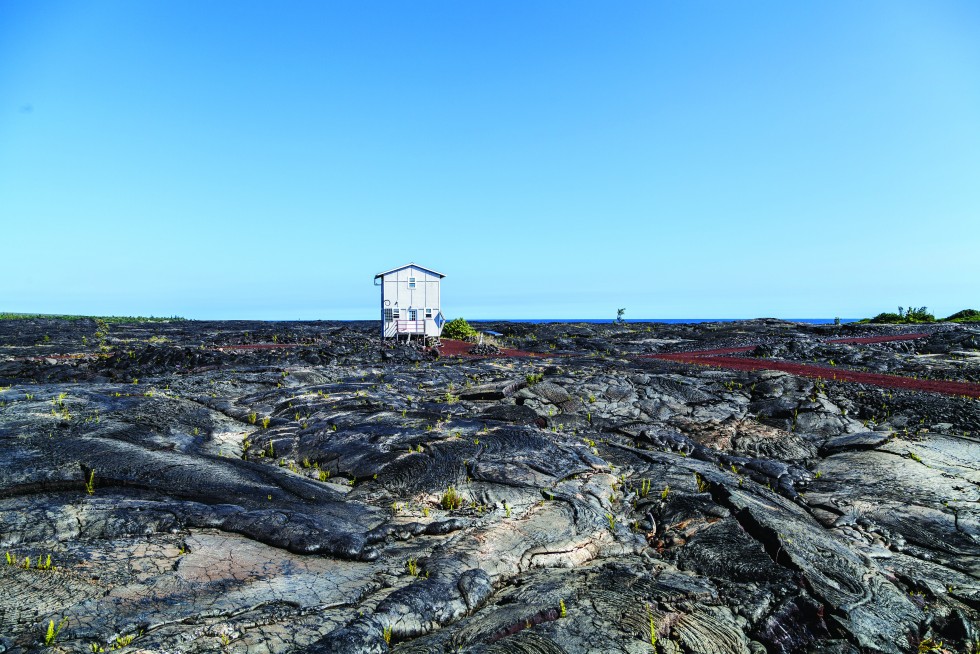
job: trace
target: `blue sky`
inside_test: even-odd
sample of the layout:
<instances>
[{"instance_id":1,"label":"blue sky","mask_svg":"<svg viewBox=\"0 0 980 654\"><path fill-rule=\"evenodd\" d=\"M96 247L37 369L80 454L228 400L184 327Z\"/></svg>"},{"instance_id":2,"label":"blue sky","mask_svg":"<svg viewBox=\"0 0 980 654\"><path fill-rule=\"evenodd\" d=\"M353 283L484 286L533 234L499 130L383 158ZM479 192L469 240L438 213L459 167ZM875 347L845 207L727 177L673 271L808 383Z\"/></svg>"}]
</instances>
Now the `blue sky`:
<instances>
[{"instance_id":1,"label":"blue sky","mask_svg":"<svg viewBox=\"0 0 980 654\"><path fill-rule=\"evenodd\" d=\"M980 4L971 1L747 2L242 2L1 0L0 5L0 311L177 315L195 318L374 319L379 302L372 275L411 260L443 272L443 310L450 317L612 318L621 306L628 317L860 317L916 303L943 315L980 303Z\"/></svg>"}]
</instances>

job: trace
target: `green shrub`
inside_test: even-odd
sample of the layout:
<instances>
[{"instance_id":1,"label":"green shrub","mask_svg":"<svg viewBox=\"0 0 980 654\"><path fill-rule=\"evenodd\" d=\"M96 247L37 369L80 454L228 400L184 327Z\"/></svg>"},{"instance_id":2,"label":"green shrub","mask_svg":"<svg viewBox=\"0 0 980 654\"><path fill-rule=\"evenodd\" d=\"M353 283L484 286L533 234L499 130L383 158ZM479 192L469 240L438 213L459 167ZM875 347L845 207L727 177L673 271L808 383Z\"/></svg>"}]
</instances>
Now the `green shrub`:
<instances>
[{"instance_id":1,"label":"green shrub","mask_svg":"<svg viewBox=\"0 0 980 654\"><path fill-rule=\"evenodd\" d=\"M913 323L926 322L935 322L935 317L933 314L928 312L927 307L923 306L918 308L910 307L905 311L904 316L905 322ZM902 315L902 307L899 307L899 314Z\"/></svg>"},{"instance_id":2,"label":"green shrub","mask_svg":"<svg viewBox=\"0 0 980 654\"><path fill-rule=\"evenodd\" d=\"M442 496L439 503L444 510L456 510L463 506L464 500L462 496L454 487L450 486Z\"/></svg>"},{"instance_id":3,"label":"green shrub","mask_svg":"<svg viewBox=\"0 0 980 654\"><path fill-rule=\"evenodd\" d=\"M928 311L927 307L910 307L906 309L900 306L897 313L888 312L882 313L869 320L863 320L858 322L887 323L897 324L928 323L936 322L935 316ZM959 323L970 322L980 322L980 311L972 309L963 309L941 320L945 322L955 322Z\"/></svg>"},{"instance_id":4,"label":"green shrub","mask_svg":"<svg viewBox=\"0 0 980 654\"><path fill-rule=\"evenodd\" d=\"M460 317L446 323L443 328L442 332L442 336L446 338L458 340L467 340L476 337L478 333L474 328L469 325L465 319Z\"/></svg>"},{"instance_id":5,"label":"green shrub","mask_svg":"<svg viewBox=\"0 0 980 654\"><path fill-rule=\"evenodd\" d=\"M535 374L528 374L525 378L528 385L532 386L544 380L544 373L537 373Z\"/></svg>"},{"instance_id":6,"label":"green shrub","mask_svg":"<svg viewBox=\"0 0 980 654\"><path fill-rule=\"evenodd\" d=\"M886 313L881 313L871 319L871 322L876 323L898 323L903 321L903 318L896 313L890 312L884 312Z\"/></svg>"},{"instance_id":7,"label":"green shrub","mask_svg":"<svg viewBox=\"0 0 980 654\"><path fill-rule=\"evenodd\" d=\"M980 311L970 309L966 309L957 312L944 319L945 321L960 322L980 322Z\"/></svg>"},{"instance_id":8,"label":"green shrub","mask_svg":"<svg viewBox=\"0 0 980 654\"><path fill-rule=\"evenodd\" d=\"M879 314L870 320L874 323L900 323L904 324L915 323L928 323L935 322L935 316L928 311L927 307L910 307L906 309L900 306L897 313L886 312Z\"/></svg>"}]
</instances>

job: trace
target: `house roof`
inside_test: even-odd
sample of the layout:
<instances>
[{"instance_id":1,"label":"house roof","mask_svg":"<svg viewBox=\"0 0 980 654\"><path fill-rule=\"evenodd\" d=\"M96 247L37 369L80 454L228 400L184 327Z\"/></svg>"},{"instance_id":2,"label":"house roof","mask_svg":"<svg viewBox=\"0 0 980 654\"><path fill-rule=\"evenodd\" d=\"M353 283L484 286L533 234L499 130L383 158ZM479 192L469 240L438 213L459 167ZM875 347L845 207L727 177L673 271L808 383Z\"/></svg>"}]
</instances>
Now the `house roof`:
<instances>
[{"instance_id":1,"label":"house roof","mask_svg":"<svg viewBox=\"0 0 980 654\"><path fill-rule=\"evenodd\" d=\"M411 267L414 267L419 269L436 275L440 278L446 277L445 275L429 268L416 264L413 262L376 274L375 279L396 271Z\"/></svg>"}]
</instances>

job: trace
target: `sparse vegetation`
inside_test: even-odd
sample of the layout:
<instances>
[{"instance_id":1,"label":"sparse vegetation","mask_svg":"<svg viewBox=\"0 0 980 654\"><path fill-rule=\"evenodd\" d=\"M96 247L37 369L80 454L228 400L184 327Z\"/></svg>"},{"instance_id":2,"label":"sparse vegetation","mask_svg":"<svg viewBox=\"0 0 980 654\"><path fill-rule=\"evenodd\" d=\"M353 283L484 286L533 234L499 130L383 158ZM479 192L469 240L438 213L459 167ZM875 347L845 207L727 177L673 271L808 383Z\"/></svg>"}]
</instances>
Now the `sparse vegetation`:
<instances>
[{"instance_id":1,"label":"sparse vegetation","mask_svg":"<svg viewBox=\"0 0 980 654\"><path fill-rule=\"evenodd\" d=\"M649 637L651 646L656 650L657 637L656 626L654 618L652 611L648 604L647 609L648 619L649 633Z\"/></svg>"},{"instance_id":2,"label":"sparse vegetation","mask_svg":"<svg viewBox=\"0 0 980 654\"><path fill-rule=\"evenodd\" d=\"M109 649L111 650L121 649L130 645L138 636L142 635L142 631L124 636L117 636Z\"/></svg>"},{"instance_id":3,"label":"sparse vegetation","mask_svg":"<svg viewBox=\"0 0 980 654\"><path fill-rule=\"evenodd\" d=\"M947 651L942 641L938 641L928 637L921 640L918 646L917 651L921 654L934 653L941 654Z\"/></svg>"},{"instance_id":4,"label":"sparse vegetation","mask_svg":"<svg viewBox=\"0 0 980 654\"><path fill-rule=\"evenodd\" d=\"M980 322L980 311L972 309L964 309L953 314L942 320L945 322L955 322L959 323L976 322Z\"/></svg>"},{"instance_id":5,"label":"sparse vegetation","mask_svg":"<svg viewBox=\"0 0 980 654\"><path fill-rule=\"evenodd\" d=\"M440 501L440 506L445 510L455 510L460 508L464 503L464 498L454 487L450 486L442 495Z\"/></svg>"},{"instance_id":6,"label":"sparse vegetation","mask_svg":"<svg viewBox=\"0 0 980 654\"><path fill-rule=\"evenodd\" d=\"M185 321L186 318L175 316L170 317L138 316L97 316L71 315L14 313L10 312L0 312L0 320L37 320L41 319L50 320L75 321L90 320L121 324L130 323L163 322Z\"/></svg>"},{"instance_id":7,"label":"sparse vegetation","mask_svg":"<svg viewBox=\"0 0 980 654\"><path fill-rule=\"evenodd\" d=\"M460 317L450 321L445 324L442 331L442 337L455 340L469 340L474 339L478 336L478 332L472 327L468 323L464 318Z\"/></svg>"},{"instance_id":8,"label":"sparse vegetation","mask_svg":"<svg viewBox=\"0 0 980 654\"><path fill-rule=\"evenodd\" d=\"M916 323L931 323L936 321L935 316L929 312L927 307L915 307L911 306L906 308L899 306L897 313L885 312L879 314L873 318L858 321L862 323L909 324Z\"/></svg>"},{"instance_id":9,"label":"sparse vegetation","mask_svg":"<svg viewBox=\"0 0 980 654\"><path fill-rule=\"evenodd\" d=\"M460 396L453 393L453 386L454 385L450 384L448 389L444 396L445 402L448 404L454 404L460 402Z\"/></svg>"},{"instance_id":10,"label":"sparse vegetation","mask_svg":"<svg viewBox=\"0 0 980 654\"><path fill-rule=\"evenodd\" d=\"M55 624L54 620L50 620L45 636L44 641L45 647L52 647L61 631L68 623L68 618L62 618L58 624Z\"/></svg>"}]
</instances>

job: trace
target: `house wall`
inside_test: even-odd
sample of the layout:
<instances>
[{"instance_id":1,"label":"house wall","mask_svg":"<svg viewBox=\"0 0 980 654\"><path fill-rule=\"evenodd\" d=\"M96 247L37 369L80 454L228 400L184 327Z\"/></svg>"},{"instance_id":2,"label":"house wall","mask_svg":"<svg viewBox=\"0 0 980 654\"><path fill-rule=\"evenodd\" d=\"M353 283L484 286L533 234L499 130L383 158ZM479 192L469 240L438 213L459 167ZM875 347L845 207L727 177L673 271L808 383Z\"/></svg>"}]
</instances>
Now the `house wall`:
<instances>
[{"instance_id":1,"label":"house wall","mask_svg":"<svg viewBox=\"0 0 980 654\"><path fill-rule=\"evenodd\" d=\"M410 266L406 268L392 272L382 277L383 299L391 304L384 304L384 308L398 308L404 310L411 308L423 310L428 307L436 311L440 308L440 278L417 267ZM412 276L416 278L416 289L409 288L409 280ZM406 314L403 319L407 318Z\"/></svg>"},{"instance_id":2,"label":"house wall","mask_svg":"<svg viewBox=\"0 0 980 654\"><path fill-rule=\"evenodd\" d=\"M401 321L409 319L408 309L417 309L417 320L425 320L425 308L431 308L433 317L439 313L441 305L441 292L440 277L415 266L410 266L382 276L382 321L385 309L399 309ZM440 331L430 319L425 324L425 332L429 335L437 335ZM384 336L395 336L395 325L383 323ZM415 288L410 288L409 284L412 277L416 280Z\"/></svg>"}]
</instances>

